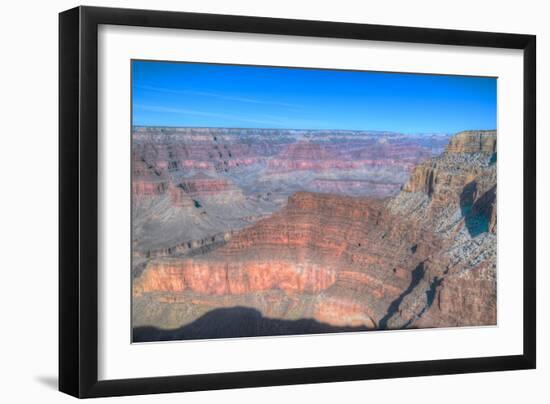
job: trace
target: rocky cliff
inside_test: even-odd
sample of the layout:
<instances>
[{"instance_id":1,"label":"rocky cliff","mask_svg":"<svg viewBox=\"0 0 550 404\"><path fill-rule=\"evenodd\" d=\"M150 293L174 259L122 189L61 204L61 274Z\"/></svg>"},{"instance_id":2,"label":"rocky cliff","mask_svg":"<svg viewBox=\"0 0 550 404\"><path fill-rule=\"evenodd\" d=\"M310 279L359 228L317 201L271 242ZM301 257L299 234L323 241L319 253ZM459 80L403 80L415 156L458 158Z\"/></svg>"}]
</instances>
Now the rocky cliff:
<instances>
[{"instance_id":1,"label":"rocky cliff","mask_svg":"<svg viewBox=\"0 0 550 404\"><path fill-rule=\"evenodd\" d=\"M447 153L497 153L496 144L496 131L464 131L451 138L446 149Z\"/></svg>"},{"instance_id":2,"label":"rocky cliff","mask_svg":"<svg viewBox=\"0 0 550 404\"><path fill-rule=\"evenodd\" d=\"M496 324L496 249L497 245L496 142L496 131L469 131L460 133L451 139L445 153L418 166L401 193L388 204L389 210L395 214L406 216L437 234L444 242L442 249L433 252L424 265L424 274L419 284L401 303L392 317L388 319L388 326L393 327L411 326L422 327L465 325Z\"/></svg>"}]
</instances>

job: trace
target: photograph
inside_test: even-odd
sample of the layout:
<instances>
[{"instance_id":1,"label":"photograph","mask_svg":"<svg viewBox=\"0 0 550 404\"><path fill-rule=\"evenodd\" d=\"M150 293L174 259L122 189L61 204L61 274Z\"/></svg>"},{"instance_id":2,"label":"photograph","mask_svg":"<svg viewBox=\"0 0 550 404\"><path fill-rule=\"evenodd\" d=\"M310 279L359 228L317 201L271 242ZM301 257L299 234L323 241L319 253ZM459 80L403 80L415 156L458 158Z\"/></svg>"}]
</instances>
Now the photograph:
<instances>
[{"instance_id":1,"label":"photograph","mask_svg":"<svg viewBox=\"0 0 550 404\"><path fill-rule=\"evenodd\" d=\"M475 2L453 6L434 0L378 2L322 2L234 0L138 1L95 0L88 6L70 0L55 2L4 2L2 88L4 102L2 172L3 283L0 403L72 404L81 399L108 399L107 404L334 404L354 397L370 402L424 404L430 399L452 404L538 402L549 396L550 352L544 345L550 338L550 221L550 186L544 186L550 170L550 94L550 24L542 2Z\"/></svg>"},{"instance_id":2,"label":"photograph","mask_svg":"<svg viewBox=\"0 0 550 404\"><path fill-rule=\"evenodd\" d=\"M222 64L175 61L131 60L131 143L132 343L145 342L435 328L497 326L497 77L490 77Z\"/></svg>"}]
</instances>

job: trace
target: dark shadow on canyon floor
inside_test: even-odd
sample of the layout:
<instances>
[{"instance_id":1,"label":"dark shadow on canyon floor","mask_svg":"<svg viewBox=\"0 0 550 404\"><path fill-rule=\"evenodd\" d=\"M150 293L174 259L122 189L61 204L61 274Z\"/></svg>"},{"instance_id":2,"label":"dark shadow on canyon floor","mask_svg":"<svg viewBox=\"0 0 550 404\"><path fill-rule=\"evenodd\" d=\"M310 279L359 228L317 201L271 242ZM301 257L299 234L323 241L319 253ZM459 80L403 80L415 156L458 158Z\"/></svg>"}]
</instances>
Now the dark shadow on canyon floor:
<instances>
[{"instance_id":1,"label":"dark shadow on canyon floor","mask_svg":"<svg viewBox=\"0 0 550 404\"><path fill-rule=\"evenodd\" d=\"M166 330L147 326L133 328L133 342L145 342L179 340L207 339L226 338L309 334L347 332L367 331L368 327L339 327L319 322L313 319L286 320L267 318L262 316L261 312L255 309L243 307L235 307L231 308L223 308L212 310L188 325L175 329Z\"/></svg>"}]
</instances>

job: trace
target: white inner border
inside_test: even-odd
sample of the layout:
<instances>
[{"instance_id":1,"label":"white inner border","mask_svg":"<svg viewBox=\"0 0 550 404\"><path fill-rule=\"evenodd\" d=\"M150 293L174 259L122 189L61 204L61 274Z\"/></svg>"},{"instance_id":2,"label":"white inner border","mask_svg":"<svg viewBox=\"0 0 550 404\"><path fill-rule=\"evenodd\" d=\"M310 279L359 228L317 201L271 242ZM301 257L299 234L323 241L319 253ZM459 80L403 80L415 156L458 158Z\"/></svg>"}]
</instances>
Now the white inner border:
<instances>
[{"instance_id":1,"label":"white inner border","mask_svg":"<svg viewBox=\"0 0 550 404\"><path fill-rule=\"evenodd\" d=\"M99 181L99 306L98 325L99 329L98 376L99 380L238 371L473 357L522 354L522 335L523 199L522 195L523 183L523 66L522 51L450 46L420 45L367 41L314 38L117 26L100 26L98 35ZM245 338L236 339L138 344L130 344L130 124L130 59L166 60L387 71L477 75L498 77L498 327L393 331L301 336Z\"/></svg>"}]
</instances>

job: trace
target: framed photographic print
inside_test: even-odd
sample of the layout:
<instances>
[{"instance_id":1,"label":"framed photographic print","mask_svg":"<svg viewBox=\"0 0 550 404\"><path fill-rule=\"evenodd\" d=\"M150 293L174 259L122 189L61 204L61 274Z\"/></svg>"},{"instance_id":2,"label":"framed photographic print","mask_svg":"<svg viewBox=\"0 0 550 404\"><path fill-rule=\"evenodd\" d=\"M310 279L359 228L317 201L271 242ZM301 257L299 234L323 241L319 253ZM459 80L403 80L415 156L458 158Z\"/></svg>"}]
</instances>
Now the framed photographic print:
<instances>
[{"instance_id":1,"label":"framed photographic print","mask_svg":"<svg viewBox=\"0 0 550 404\"><path fill-rule=\"evenodd\" d=\"M535 36L525 35L188 13L80 7L60 13L60 390L79 398L535 368L535 210Z\"/></svg>"}]
</instances>

